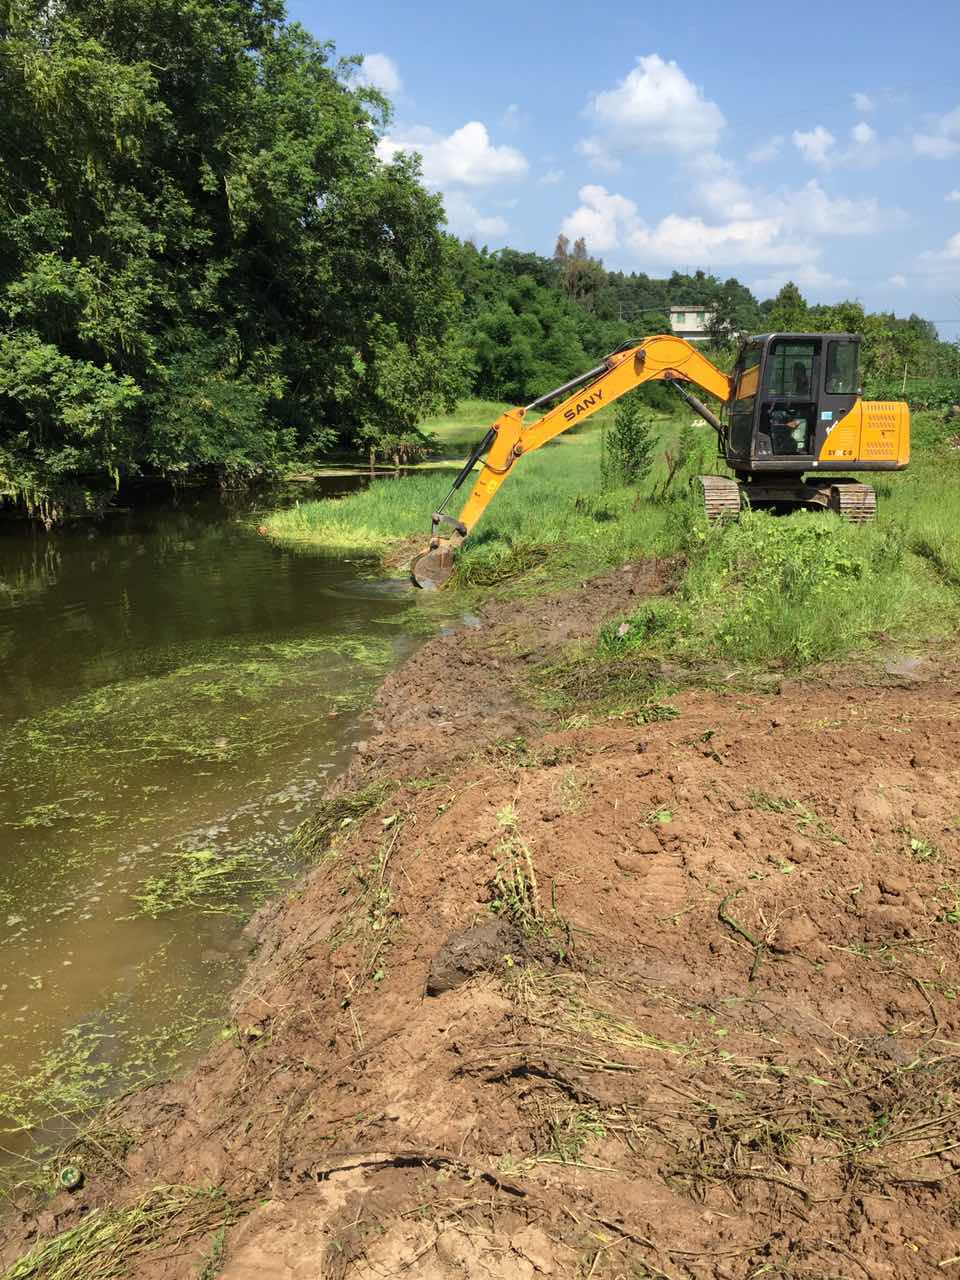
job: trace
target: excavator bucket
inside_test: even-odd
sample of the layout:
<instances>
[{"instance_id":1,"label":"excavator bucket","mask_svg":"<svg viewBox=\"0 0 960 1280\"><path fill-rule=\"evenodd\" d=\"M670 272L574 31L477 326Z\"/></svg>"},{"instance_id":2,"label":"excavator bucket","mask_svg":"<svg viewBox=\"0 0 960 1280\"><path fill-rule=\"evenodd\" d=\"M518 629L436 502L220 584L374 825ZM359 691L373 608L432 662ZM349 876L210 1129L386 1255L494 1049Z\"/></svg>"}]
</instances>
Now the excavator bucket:
<instances>
[{"instance_id":1,"label":"excavator bucket","mask_svg":"<svg viewBox=\"0 0 960 1280\"><path fill-rule=\"evenodd\" d=\"M457 531L448 539L432 539L429 547L416 557L411 564L411 578L415 586L425 590L439 590L448 582L454 571L455 563L455 552L464 539Z\"/></svg>"}]
</instances>

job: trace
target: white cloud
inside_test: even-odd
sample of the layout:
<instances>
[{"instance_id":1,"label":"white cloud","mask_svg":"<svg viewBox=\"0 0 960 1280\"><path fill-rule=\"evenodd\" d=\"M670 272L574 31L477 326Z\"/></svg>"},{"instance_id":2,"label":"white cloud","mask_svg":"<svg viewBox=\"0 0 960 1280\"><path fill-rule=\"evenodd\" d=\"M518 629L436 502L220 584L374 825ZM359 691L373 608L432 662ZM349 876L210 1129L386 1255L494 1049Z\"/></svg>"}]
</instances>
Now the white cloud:
<instances>
[{"instance_id":1,"label":"white cloud","mask_svg":"<svg viewBox=\"0 0 960 1280\"><path fill-rule=\"evenodd\" d=\"M876 198L868 197L858 199L829 196L817 178L811 179L797 191L784 188L773 191L751 190L735 177L723 175L702 181L695 190L695 196L705 209L728 218L747 219L754 217L778 218L785 232L822 236L860 235L873 233L886 223L898 220L898 215L882 210Z\"/></svg>"},{"instance_id":2,"label":"white cloud","mask_svg":"<svg viewBox=\"0 0 960 1280\"><path fill-rule=\"evenodd\" d=\"M895 273L889 277L887 283L891 286L897 288L906 288L908 282L906 276L900 273Z\"/></svg>"},{"instance_id":3,"label":"white cloud","mask_svg":"<svg viewBox=\"0 0 960 1280\"><path fill-rule=\"evenodd\" d=\"M633 200L593 183L579 190L579 205L564 221L561 230L571 238L584 237L590 250L605 254L619 249L638 261L678 268L695 265L707 267L755 265L769 268L762 287L791 278L812 288L838 288L849 283L844 277L831 275L819 265L825 238L870 234L896 221L900 213L882 209L875 198L832 197L815 178L797 190L751 190L737 178L729 165L712 163L693 193L705 211L703 215L672 212L653 225L643 221Z\"/></svg>"},{"instance_id":4,"label":"white cloud","mask_svg":"<svg viewBox=\"0 0 960 1280\"><path fill-rule=\"evenodd\" d=\"M877 231L886 222L899 221L899 214L883 213L876 198L851 199L843 196L832 198L824 190L817 179L812 179L797 192L780 191L768 198L768 203L782 205L784 224L793 230L824 236L866 235Z\"/></svg>"},{"instance_id":5,"label":"white cloud","mask_svg":"<svg viewBox=\"0 0 960 1280\"><path fill-rule=\"evenodd\" d=\"M563 179L565 175L564 171L559 169L551 169L544 173L538 180L540 185L554 185L560 183Z\"/></svg>"},{"instance_id":6,"label":"white cloud","mask_svg":"<svg viewBox=\"0 0 960 1280\"><path fill-rule=\"evenodd\" d=\"M777 135L748 153L747 158L750 164L757 164L768 163L779 155L783 144L783 139L782 135Z\"/></svg>"},{"instance_id":7,"label":"white cloud","mask_svg":"<svg viewBox=\"0 0 960 1280\"><path fill-rule=\"evenodd\" d=\"M960 231L950 237L943 249L938 251L926 251L920 255L923 260L932 265L938 263L945 263L952 264L960 261Z\"/></svg>"},{"instance_id":8,"label":"white cloud","mask_svg":"<svg viewBox=\"0 0 960 1280\"><path fill-rule=\"evenodd\" d=\"M503 238L509 230L509 225L505 219L497 215L489 216L482 214L462 192L452 191L445 194L444 200L449 226L454 233L464 237L487 237L497 239Z\"/></svg>"},{"instance_id":9,"label":"white cloud","mask_svg":"<svg viewBox=\"0 0 960 1280\"><path fill-rule=\"evenodd\" d=\"M917 154L939 159L947 158L960 153L960 106L943 115L928 117L925 124L925 131L914 133L913 138L913 149Z\"/></svg>"},{"instance_id":10,"label":"white cloud","mask_svg":"<svg viewBox=\"0 0 960 1280\"><path fill-rule=\"evenodd\" d=\"M675 61L666 62L656 53L638 58L637 64L615 88L592 94L586 113L595 123L599 131L577 145L581 154L609 169L618 168L620 156L636 152L671 151L689 155L715 146L726 123L720 107L704 97L701 89L690 81Z\"/></svg>"},{"instance_id":11,"label":"white cloud","mask_svg":"<svg viewBox=\"0 0 960 1280\"><path fill-rule=\"evenodd\" d=\"M808 162L819 167L829 167L833 158L832 154L836 141L835 136L821 125L817 125L814 129L807 132L794 131L792 135L792 142Z\"/></svg>"},{"instance_id":12,"label":"white cloud","mask_svg":"<svg viewBox=\"0 0 960 1280\"><path fill-rule=\"evenodd\" d=\"M920 134L915 134L913 138L913 149L917 154L938 159L948 158L960 152L960 141L940 136Z\"/></svg>"},{"instance_id":13,"label":"white cloud","mask_svg":"<svg viewBox=\"0 0 960 1280\"><path fill-rule=\"evenodd\" d=\"M808 244L782 238L782 224L779 219L766 217L737 219L718 224L708 224L700 218L669 214L652 229L641 226L634 229L627 238L630 246L638 254L673 264L695 264L802 263L817 255L818 249Z\"/></svg>"},{"instance_id":14,"label":"white cloud","mask_svg":"<svg viewBox=\"0 0 960 1280\"><path fill-rule=\"evenodd\" d=\"M366 54L359 71L359 79L361 83L380 90L387 94L396 94L402 89L402 83L395 61L387 55L380 53Z\"/></svg>"},{"instance_id":15,"label":"white cloud","mask_svg":"<svg viewBox=\"0 0 960 1280\"><path fill-rule=\"evenodd\" d=\"M860 112L865 113L871 112L877 107L876 99L865 93L859 92L855 92L852 96L855 109Z\"/></svg>"},{"instance_id":16,"label":"white cloud","mask_svg":"<svg viewBox=\"0 0 960 1280\"><path fill-rule=\"evenodd\" d=\"M530 118L526 112L522 111L518 104L512 103L508 105L501 118L501 123L503 127L511 131L516 131L526 126L529 122Z\"/></svg>"},{"instance_id":17,"label":"white cloud","mask_svg":"<svg viewBox=\"0 0 960 1280\"><path fill-rule=\"evenodd\" d=\"M621 195L608 193L602 185L589 184L582 187L579 192L580 206L562 222L562 231L572 240L584 236L590 251L605 252L619 246L625 236L629 236L639 224L636 203Z\"/></svg>"},{"instance_id":18,"label":"white cloud","mask_svg":"<svg viewBox=\"0 0 960 1280\"><path fill-rule=\"evenodd\" d=\"M947 202L956 203L960 202L960 189L954 189L946 195L945 199Z\"/></svg>"},{"instance_id":19,"label":"white cloud","mask_svg":"<svg viewBox=\"0 0 960 1280\"><path fill-rule=\"evenodd\" d=\"M814 245L785 237L783 219L775 216L734 217L719 223L709 223L700 217L669 214L651 228L638 216L636 203L622 195L608 192L603 186L589 184L579 190L580 206L563 221L562 229L570 238L585 237L589 249L600 253L626 247L641 259L668 264L804 263L816 257L819 251Z\"/></svg>"},{"instance_id":20,"label":"white cloud","mask_svg":"<svg viewBox=\"0 0 960 1280\"><path fill-rule=\"evenodd\" d=\"M745 218L753 216L756 211L755 200L748 188L734 176L721 175L703 180L696 189L695 194L703 206L711 211L728 217Z\"/></svg>"},{"instance_id":21,"label":"white cloud","mask_svg":"<svg viewBox=\"0 0 960 1280\"><path fill-rule=\"evenodd\" d=\"M874 142L877 136L876 131L865 122L860 122L855 125L851 131L851 135L855 143L859 146L866 146Z\"/></svg>"},{"instance_id":22,"label":"white cloud","mask_svg":"<svg viewBox=\"0 0 960 1280\"><path fill-rule=\"evenodd\" d=\"M471 121L449 135L443 136L428 128L416 127L398 131L381 139L377 147L378 158L387 163L400 151L416 151L422 155L424 180L429 186L445 187L449 184L477 187L524 176L528 170L528 162L521 152L512 147L492 145L485 125L478 121Z\"/></svg>"},{"instance_id":23,"label":"white cloud","mask_svg":"<svg viewBox=\"0 0 960 1280\"><path fill-rule=\"evenodd\" d=\"M789 280L802 288L822 291L846 287L850 282L846 277L836 276L812 263L795 269L789 268L776 272L752 282L752 287L755 292L762 294L774 294Z\"/></svg>"}]
</instances>

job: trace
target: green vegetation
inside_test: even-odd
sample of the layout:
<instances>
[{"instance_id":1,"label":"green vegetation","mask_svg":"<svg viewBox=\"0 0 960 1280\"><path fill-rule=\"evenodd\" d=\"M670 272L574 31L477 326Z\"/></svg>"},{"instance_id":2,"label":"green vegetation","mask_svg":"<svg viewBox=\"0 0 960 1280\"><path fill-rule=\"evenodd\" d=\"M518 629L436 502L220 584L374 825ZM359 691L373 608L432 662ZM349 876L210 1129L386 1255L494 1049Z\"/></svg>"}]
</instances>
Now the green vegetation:
<instances>
[{"instance_id":1,"label":"green vegetation","mask_svg":"<svg viewBox=\"0 0 960 1280\"><path fill-rule=\"evenodd\" d=\"M180 1009L177 1019L157 1032L137 1034L126 1026L132 1019L121 998L110 1002L101 1012L96 1023L84 1022L67 1029L60 1041L45 1052L27 1073L7 1062L0 1067L0 1133L6 1141L11 1135L32 1133L52 1118L68 1132L99 1113L107 1096L115 1096L163 1077L181 1059L185 1051L209 1034L212 1022L209 1010L198 1011L195 997L190 1008Z\"/></svg>"},{"instance_id":2,"label":"green vegetation","mask_svg":"<svg viewBox=\"0 0 960 1280\"><path fill-rule=\"evenodd\" d=\"M160 875L147 878L133 897L140 914L155 919L162 914L187 907L199 909L203 914L229 914L241 918L277 890L283 878L274 861L252 851L227 853L213 849L185 849L168 854L169 869Z\"/></svg>"},{"instance_id":3,"label":"green vegetation","mask_svg":"<svg viewBox=\"0 0 960 1280\"><path fill-rule=\"evenodd\" d=\"M222 1189L185 1186L157 1186L128 1206L113 1208L94 1208L75 1227L42 1241L5 1271L0 1280L112 1280L134 1273L175 1243L177 1247L230 1225L240 1217L240 1206L231 1202Z\"/></svg>"},{"instance_id":4,"label":"green vegetation","mask_svg":"<svg viewBox=\"0 0 960 1280\"><path fill-rule=\"evenodd\" d=\"M458 570L460 585L483 587L522 577L527 588L538 582L571 581L623 562L628 555L670 550L675 538L669 531L670 504L638 502L636 490L622 486L603 491L599 488L603 415L599 415L588 428L563 435L546 448L527 457L501 491L461 554ZM271 536L335 554L377 554L384 558L401 543L412 551L417 544L426 545L431 514L450 488L451 476L428 474L376 481L366 489L337 500L306 503L274 514L265 522ZM661 444L676 439L679 427L675 420L656 416ZM650 473L659 486L665 479L662 465ZM462 503L472 482L468 480L453 504ZM684 475L676 475L671 488L679 491Z\"/></svg>"},{"instance_id":5,"label":"green vegetation","mask_svg":"<svg viewBox=\"0 0 960 1280\"><path fill-rule=\"evenodd\" d=\"M670 304L706 310L718 359L729 360L740 334L764 328L838 328L863 333L865 386L874 395L913 394L917 405L941 406L960 399L957 354L923 318L865 314L856 302L809 308L793 284L762 303L741 282L698 272L661 278L607 271L584 242L559 239L552 258L506 249L492 253L443 233L443 202L421 185L418 159L400 153L387 165L377 158L377 143L390 122L390 105L377 91L358 85L357 58L343 58L287 19L282 0L198 0L186 9L172 0L65 0L52 8L41 0L7 0L0 29L0 110L8 125L0 140L6 199L0 203L0 498L52 524L69 512L103 510L127 477L245 479L319 461L334 452L404 463L427 455L434 425L467 393L495 402L527 403L629 339L666 330ZM637 394L650 408L672 409L670 391L652 383ZM463 422L453 434L460 451L469 443Z\"/></svg>"},{"instance_id":6,"label":"green vegetation","mask_svg":"<svg viewBox=\"0 0 960 1280\"><path fill-rule=\"evenodd\" d=\"M369 812L381 805L392 792L394 785L390 780L379 780L353 791L348 791L326 799L320 803L313 815L299 826L293 836L293 841L297 848L318 859L327 853L336 835L354 824Z\"/></svg>"},{"instance_id":7,"label":"green vegetation","mask_svg":"<svg viewBox=\"0 0 960 1280\"><path fill-rule=\"evenodd\" d=\"M559 707L584 699L611 710L657 702L652 671L667 658L689 674L723 668L798 667L869 648L877 639L908 646L951 631L960 616L960 459L949 441L950 426L933 413L915 415L917 446L909 471L877 478L880 517L869 527L850 526L831 514L800 511L789 516L747 511L736 524L708 527L690 490L690 476L713 467L712 440L685 421L658 415L631 395L616 418L605 415L523 460L459 555L455 587L528 593L582 579L639 556L676 555L686 566L677 592L645 600L634 613L603 628L597 645L555 667L539 694ZM435 474L383 481L339 501L305 504L269 519L270 534L327 550L375 553L399 563L425 542L429 515L444 495L449 481ZM632 474L623 469L634 445L638 465Z\"/></svg>"},{"instance_id":8,"label":"green vegetation","mask_svg":"<svg viewBox=\"0 0 960 1280\"><path fill-rule=\"evenodd\" d=\"M390 118L385 98L357 84L357 58L336 60L333 47L287 21L282 0L198 0L186 8L174 0L69 0L52 7L40 0L8 0L0 24L0 165L5 177L0 207L0 494L52 521L70 507L96 506L125 475L211 472L241 477L273 468L293 454L306 458L342 442L400 433L447 404L461 387L461 363L449 337L456 307L440 200L420 186L416 161L402 155L385 165L375 156L378 137Z\"/></svg>"}]
</instances>

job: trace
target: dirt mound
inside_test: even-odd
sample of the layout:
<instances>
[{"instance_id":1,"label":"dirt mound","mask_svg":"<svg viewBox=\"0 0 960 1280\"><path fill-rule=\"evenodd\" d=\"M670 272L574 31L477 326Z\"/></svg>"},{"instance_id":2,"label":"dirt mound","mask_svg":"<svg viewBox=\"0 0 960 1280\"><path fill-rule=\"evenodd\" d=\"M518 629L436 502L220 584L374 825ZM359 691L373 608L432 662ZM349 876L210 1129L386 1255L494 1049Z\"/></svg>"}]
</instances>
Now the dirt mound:
<instances>
[{"instance_id":1,"label":"dirt mound","mask_svg":"<svg viewBox=\"0 0 960 1280\"><path fill-rule=\"evenodd\" d=\"M625 605L618 576L574 599L485 614L482 627L431 642L383 688L376 713L381 723L353 770L355 804L317 819L317 867L300 890L258 921L258 953L234 1008L234 1032L187 1077L123 1104L111 1121L137 1135L121 1178L96 1180L47 1207L42 1233L74 1224L97 1203L125 1203L157 1184L222 1185L236 1217L212 1274L239 1280L415 1275L424 1277L647 1276L711 1280L944 1277L960 1255L960 845L960 735L954 682L877 677L868 689L789 686L778 696L693 692L676 697L655 724L623 719L530 739L521 753L503 739L542 720L520 701L514 672L534 638L553 646ZM171 1227L160 1252L136 1262L137 1276L195 1276L217 1247L213 1233L183 1242ZM26 1215L9 1232L5 1257L16 1256L39 1224ZM430 976L460 957L472 976L430 986Z\"/></svg>"}]
</instances>

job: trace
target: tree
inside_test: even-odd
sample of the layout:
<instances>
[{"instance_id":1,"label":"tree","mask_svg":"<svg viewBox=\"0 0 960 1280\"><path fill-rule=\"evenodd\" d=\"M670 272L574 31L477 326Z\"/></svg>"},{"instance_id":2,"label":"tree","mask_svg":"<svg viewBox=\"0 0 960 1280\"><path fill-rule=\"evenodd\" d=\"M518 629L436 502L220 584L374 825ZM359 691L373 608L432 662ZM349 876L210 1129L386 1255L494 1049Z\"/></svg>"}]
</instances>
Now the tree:
<instances>
[{"instance_id":1,"label":"tree","mask_svg":"<svg viewBox=\"0 0 960 1280\"><path fill-rule=\"evenodd\" d=\"M0 38L0 165L5 177L0 203L0 494L40 508L51 519L90 488L146 471L170 476L205 468L241 475L273 467L292 452L318 451L363 429L412 427L421 414L456 397L462 365L449 343L457 306L440 199L421 187L417 162L402 155L386 166L376 158L378 131L389 118L389 105L376 91L355 86L355 65L286 20L281 0L98 0L8 0Z\"/></svg>"},{"instance_id":2,"label":"tree","mask_svg":"<svg viewBox=\"0 0 960 1280\"><path fill-rule=\"evenodd\" d=\"M655 434L646 406L636 390L620 398L615 406L613 427L604 434L601 467L601 480L604 488L643 484L652 469L656 442Z\"/></svg>"},{"instance_id":3,"label":"tree","mask_svg":"<svg viewBox=\"0 0 960 1280\"><path fill-rule=\"evenodd\" d=\"M557 238L553 256L554 260L561 263L565 262L569 254L569 239L561 232Z\"/></svg>"},{"instance_id":4,"label":"tree","mask_svg":"<svg viewBox=\"0 0 960 1280\"><path fill-rule=\"evenodd\" d=\"M768 319L771 330L779 332L802 332L808 329L808 314L807 305L794 282L787 282L781 289L774 300Z\"/></svg>"}]
</instances>

